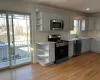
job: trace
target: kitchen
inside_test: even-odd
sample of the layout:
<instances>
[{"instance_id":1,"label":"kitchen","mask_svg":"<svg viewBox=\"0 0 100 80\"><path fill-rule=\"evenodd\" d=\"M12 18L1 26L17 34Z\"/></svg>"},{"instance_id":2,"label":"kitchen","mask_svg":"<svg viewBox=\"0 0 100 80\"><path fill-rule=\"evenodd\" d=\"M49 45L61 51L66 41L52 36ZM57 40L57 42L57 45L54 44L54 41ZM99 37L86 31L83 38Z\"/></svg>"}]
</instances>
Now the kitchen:
<instances>
[{"instance_id":1,"label":"kitchen","mask_svg":"<svg viewBox=\"0 0 100 80\"><path fill-rule=\"evenodd\" d=\"M24 0L17 0L19 1L13 0L1 0L0 3L0 10L6 12L6 15L10 13L15 13L20 12L18 13L23 14L25 20L25 14L31 15L30 16L29 18L30 22L30 33L30 45L28 45L30 50L29 50L31 54L30 61L32 62L25 64L20 64L22 65L16 66L15 64L14 68L11 64L11 60L8 62L10 62L10 66L6 67L10 70L4 70L4 72L1 71L0 75L0 79L5 80L62 80L60 79L67 80L65 79L72 80L76 80L78 79L83 80L87 80L93 78L93 80L99 79L99 75L100 68L99 70L100 64L99 66L100 58L99 60L100 54L100 30L100 26L99 28L100 22L100 18L99 7L97 11L92 7L91 6L92 5L100 3L96 0L93 4L92 2L90 6L87 6L90 4L87 0L87 2L78 0L66 2L65 4L61 2L55 0L54 2L50 1L44 3L40 1L40 3L29 0L30 1ZM63 25L60 30L53 30L56 21ZM68 6L68 5L73 7L73 9L68 9L64 7L60 7L60 4ZM21 57L17 55L18 59ZM13 23L13 16L12 18L11 17ZM54 3L50 5L49 3ZM67 0L63 0L61 1L65 1ZM84 4L84 8L82 7ZM20 67L19 68L15 68L18 67ZM91 76L95 75L94 76L94 77ZM76 3L78 4L73 4ZM27 25L27 20L26 23ZM52 27L51 25L52 22ZM16 64L16 59L15 62Z\"/></svg>"},{"instance_id":2,"label":"kitchen","mask_svg":"<svg viewBox=\"0 0 100 80\"><path fill-rule=\"evenodd\" d=\"M93 47L95 43L94 39L95 39L92 35L92 37L87 36L86 32L87 34L88 32L86 31L90 31L90 32L96 29L95 26L96 28L99 24L99 21L98 21L96 16L95 15L91 16L92 15L88 16L82 15L76 14L78 15L74 14L68 14L68 12L59 12L51 10L52 11L48 10L40 9L36 9L36 28L38 32L39 30L41 34L43 32L47 32L49 34L46 36L46 39L48 39L48 36L49 35L51 39L51 41L56 42L58 42L61 40L62 43L66 44L68 44L68 48L66 45L67 52L65 49L66 56L65 57L67 56L66 60L64 60L65 61L67 61L69 57L70 58L74 56L80 55L90 51L94 52L98 52L93 48L95 47ZM55 61L54 61L54 58L53 61L56 62L57 64L56 59L57 56L56 53L58 54L58 52L61 57L62 53L62 51L60 54L60 51L55 51L57 47L57 43L56 44L56 48L55 46L52 48L55 48L54 53L53 52L49 53L48 53L44 51L45 52L40 52L38 49L38 48L40 49L41 48L37 47L37 58L40 58L38 59L41 65L42 64L46 64L44 63L43 62L43 58L45 63L45 59L44 59L45 55L44 56L40 54L45 53L49 54L49 55L53 53L54 54L56 54L53 57L55 56ZM50 42L47 41L50 41L50 38L49 40L38 42L37 41L37 46L40 44L41 46L50 45ZM54 37L58 39L59 41L55 40L54 41L52 40ZM48 59L47 63L48 65L49 63L49 59ZM63 59L62 57L61 61L63 62ZM64 40L68 42L66 43L64 41ZM62 50L62 48L57 49L60 50L58 49ZM40 26L39 24L40 22ZM63 35L62 33L63 31ZM48 48L47 50L49 50ZM50 57L52 58L52 56ZM51 43L52 45L52 42ZM41 62L42 60L42 63ZM39 55L38 54L39 53Z\"/></svg>"}]
</instances>

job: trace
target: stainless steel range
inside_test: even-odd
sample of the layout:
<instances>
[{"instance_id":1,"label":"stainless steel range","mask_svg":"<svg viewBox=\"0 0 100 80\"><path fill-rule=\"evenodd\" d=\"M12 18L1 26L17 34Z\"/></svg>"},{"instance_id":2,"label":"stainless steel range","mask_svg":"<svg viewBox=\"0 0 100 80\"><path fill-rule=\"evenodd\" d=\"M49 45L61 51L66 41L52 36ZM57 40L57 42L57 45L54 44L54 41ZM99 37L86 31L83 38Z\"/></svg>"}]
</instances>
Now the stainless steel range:
<instances>
[{"instance_id":1,"label":"stainless steel range","mask_svg":"<svg viewBox=\"0 0 100 80\"><path fill-rule=\"evenodd\" d=\"M62 40L61 41L61 36L58 34L54 34L56 35L49 35L48 37L48 41L56 42L55 45L55 63L59 63L67 60L68 58L68 41Z\"/></svg>"}]
</instances>

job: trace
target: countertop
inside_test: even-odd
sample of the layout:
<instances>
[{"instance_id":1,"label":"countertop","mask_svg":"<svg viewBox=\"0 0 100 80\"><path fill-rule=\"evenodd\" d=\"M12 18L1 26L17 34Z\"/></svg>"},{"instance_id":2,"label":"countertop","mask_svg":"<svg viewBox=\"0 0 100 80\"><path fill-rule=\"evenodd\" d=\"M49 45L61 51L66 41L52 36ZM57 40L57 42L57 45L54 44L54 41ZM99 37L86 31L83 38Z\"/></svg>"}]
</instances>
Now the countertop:
<instances>
[{"instance_id":1,"label":"countertop","mask_svg":"<svg viewBox=\"0 0 100 80\"><path fill-rule=\"evenodd\" d=\"M67 41L72 41L85 39L90 39L92 37L82 37L78 38L75 38L67 39Z\"/></svg>"},{"instance_id":2,"label":"countertop","mask_svg":"<svg viewBox=\"0 0 100 80\"><path fill-rule=\"evenodd\" d=\"M46 41L48 42L35 42L38 44L51 44L56 42L52 42Z\"/></svg>"},{"instance_id":3,"label":"countertop","mask_svg":"<svg viewBox=\"0 0 100 80\"><path fill-rule=\"evenodd\" d=\"M100 37L81 37L79 38L74 38L66 39L66 41L71 41L80 40L87 39L100 38ZM45 42L35 42L38 44L51 44L56 42L51 42L47 41Z\"/></svg>"}]
</instances>

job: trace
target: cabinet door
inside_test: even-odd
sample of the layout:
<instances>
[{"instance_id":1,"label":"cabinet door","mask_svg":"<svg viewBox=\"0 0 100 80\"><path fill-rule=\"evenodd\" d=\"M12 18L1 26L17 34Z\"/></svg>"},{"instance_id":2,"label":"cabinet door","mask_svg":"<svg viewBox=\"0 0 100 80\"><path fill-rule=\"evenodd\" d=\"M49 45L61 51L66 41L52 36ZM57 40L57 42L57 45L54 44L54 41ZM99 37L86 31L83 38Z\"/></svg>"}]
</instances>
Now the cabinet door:
<instances>
[{"instance_id":1,"label":"cabinet door","mask_svg":"<svg viewBox=\"0 0 100 80\"><path fill-rule=\"evenodd\" d=\"M50 62L54 62L55 60L55 43L51 44L49 44L49 60Z\"/></svg>"},{"instance_id":2,"label":"cabinet door","mask_svg":"<svg viewBox=\"0 0 100 80\"><path fill-rule=\"evenodd\" d=\"M70 41L69 44L68 52L69 50L68 55L69 58L73 56L74 52L73 50L74 48L73 49L74 45L73 41Z\"/></svg>"},{"instance_id":3,"label":"cabinet door","mask_svg":"<svg viewBox=\"0 0 100 80\"><path fill-rule=\"evenodd\" d=\"M52 16L49 18L54 19L63 20L63 14L55 13L51 13L50 15Z\"/></svg>"},{"instance_id":4,"label":"cabinet door","mask_svg":"<svg viewBox=\"0 0 100 80\"><path fill-rule=\"evenodd\" d=\"M96 30L100 30L100 17L96 17L95 20L95 28Z\"/></svg>"},{"instance_id":5,"label":"cabinet door","mask_svg":"<svg viewBox=\"0 0 100 80\"><path fill-rule=\"evenodd\" d=\"M82 43L82 47L81 52L84 53L85 51L85 42L83 38Z\"/></svg>"},{"instance_id":6,"label":"cabinet door","mask_svg":"<svg viewBox=\"0 0 100 80\"><path fill-rule=\"evenodd\" d=\"M69 29L70 27L70 16L68 15L64 15L64 30L71 30Z\"/></svg>"},{"instance_id":7,"label":"cabinet door","mask_svg":"<svg viewBox=\"0 0 100 80\"><path fill-rule=\"evenodd\" d=\"M91 39L85 39L87 40L86 47L87 52L90 51L91 45Z\"/></svg>"},{"instance_id":8,"label":"cabinet door","mask_svg":"<svg viewBox=\"0 0 100 80\"><path fill-rule=\"evenodd\" d=\"M93 17L89 17L88 30L95 30L95 18Z\"/></svg>"},{"instance_id":9,"label":"cabinet door","mask_svg":"<svg viewBox=\"0 0 100 80\"><path fill-rule=\"evenodd\" d=\"M84 39L82 41L82 50L81 51L82 53L87 52L87 41L88 40Z\"/></svg>"},{"instance_id":10,"label":"cabinet door","mask_svg":"<svg viewBox=\"0 0 100 80\"><path fill-rule=\"evenodd\" d=\"M91 39L83 39L82 42L82 50L81 51L82 53L90 51L90 45L91 47L90 43L91 45Z\"/></svg>"},{"instance_id":11,"label":"cabinet door","mask_svg":"<svg viewBox=\"0 0 100 80\"><path fill-rule=\"evenodd\" d=\"M50 16L51 19L58 19L58 17L56 13L51 13Z\"/></svg>"},{"instance_id":12,"label":"cabinet door","mask_svg":"<svg viewBox=\"0 0 100 80\"><path fill-rule=\"evenodd\" d=\"M43 20L42 18L43 22L43 25L42 30L45 31L49 31L50 29L50 13L48 12L43 12Z\"/></svg>"},{"instance_id":13,"label":"cabinet door","mask_svg":"<svg viewBox=\"0 0 100 80\"><path fill-rule=\"evenodd\" d=\"M74 28L74 16L70 16L70 23L69 30L73 30Z\"/></svg>"}]
</instances>

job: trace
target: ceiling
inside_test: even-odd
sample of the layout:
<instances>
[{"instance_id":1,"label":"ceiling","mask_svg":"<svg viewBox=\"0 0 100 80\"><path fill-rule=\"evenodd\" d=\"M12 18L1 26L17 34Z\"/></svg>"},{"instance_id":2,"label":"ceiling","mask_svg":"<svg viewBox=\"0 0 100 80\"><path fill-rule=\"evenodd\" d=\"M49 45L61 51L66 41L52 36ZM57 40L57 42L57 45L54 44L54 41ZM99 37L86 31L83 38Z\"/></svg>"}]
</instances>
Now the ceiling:
<instances>
[{"instance_id":1,"label":"ceiling","mask_svg":"<svg viewBox=\"0 0 100 80\"><path fill-rule=\"evenodd\" d=\"M67 9L78 11L88 13L96 13L100 12L100 0L29 0L40 4L42 4L52 6L58 7L62 8ZM88 10L87 12L86 8L90 8L89 12Z\"/></svg>"}]
</instances>

